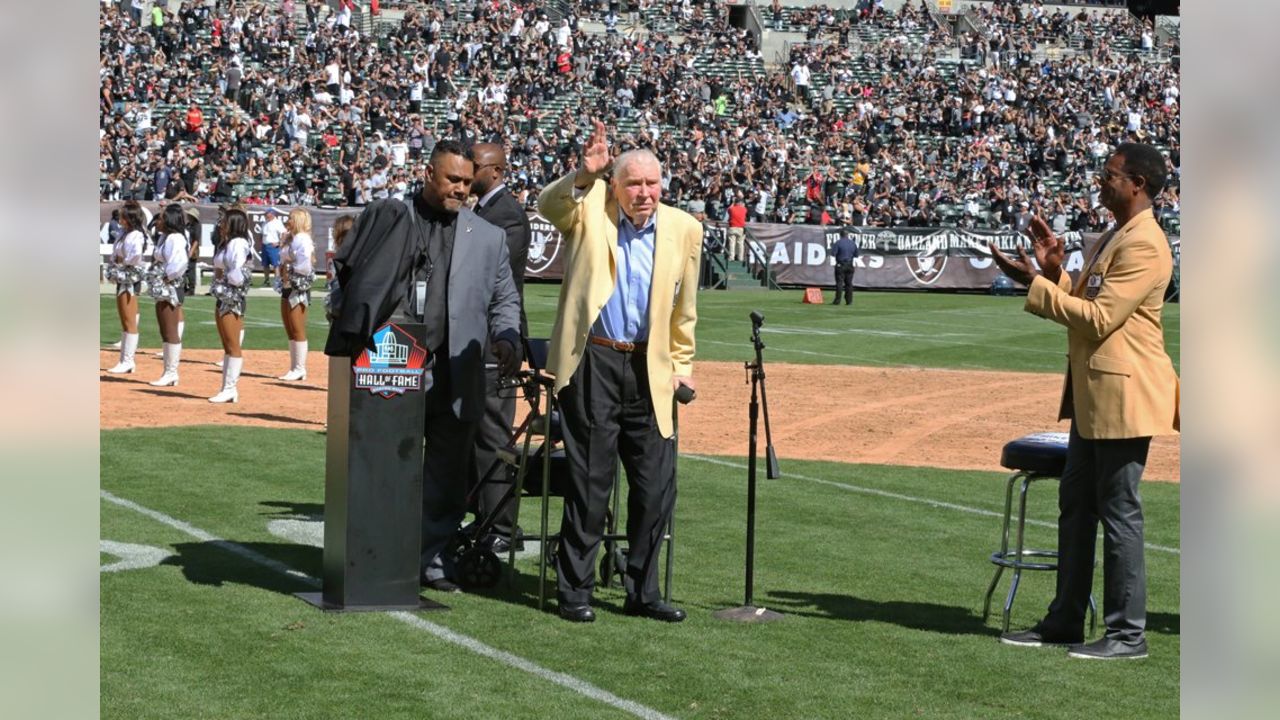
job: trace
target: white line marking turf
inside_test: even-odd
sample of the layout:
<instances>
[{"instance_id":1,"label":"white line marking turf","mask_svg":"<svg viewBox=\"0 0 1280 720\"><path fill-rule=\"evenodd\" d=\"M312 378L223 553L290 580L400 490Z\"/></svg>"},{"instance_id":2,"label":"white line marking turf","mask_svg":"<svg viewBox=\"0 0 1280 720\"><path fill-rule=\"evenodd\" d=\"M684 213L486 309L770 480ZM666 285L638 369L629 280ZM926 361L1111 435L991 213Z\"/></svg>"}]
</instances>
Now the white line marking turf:
<instances>
[{"instance_id":1,"label":"white line marking turf","mask_svg":"<svg viewBox=\"0 0 1280 720\"><path fill-rule=\"evenodd\" d=\"M389 612L389 616L441 639L477 654L523 671L584 696L601 702L645 720L675 720L670 717L644 705L619 697L576 677L550 670L518 656L489 646L477 640L426 620L407 612ZM182 521L103 490L99 493L104 500L139 513L202 541L211 543L241 557L317 587L321 585L320 580L236 543L222 539Z\"/></svg>"},{"instance_id":2,"label":"white line marking turf","mask_svg":"<svg viewBox=\"0 0 1280 720\"><path fill-rule=\"evenodd\" d=\"M1003 518L1004 513L941 501L871 488L867 488L820 478L784 472L782 477L808 481L849 491L886 498L900 500L977 515L999 518ZM689 459L737 469L746 470L748 465L706 456L682 453L680 459ZM1151 550L1169 553L1180 556L1180 549L1145 542L1145 547ZM1056 523L1032 519L1028 518L1026 524L1049 528L1057 528Z\"/></svg>"},{"instance_id":3,"label":"white line marking turf","mask_svg":"<svg viewBox=\"0 0 1280 720\"><path fill-rule=\"evenodd\" d=\"M100 552L120 558L118 561L100 566L100 572L116 572L157 566L169 557L175 555L172 551L152 546L117 542L108 540L100 540Z\"/></svg>"}]
</instances>

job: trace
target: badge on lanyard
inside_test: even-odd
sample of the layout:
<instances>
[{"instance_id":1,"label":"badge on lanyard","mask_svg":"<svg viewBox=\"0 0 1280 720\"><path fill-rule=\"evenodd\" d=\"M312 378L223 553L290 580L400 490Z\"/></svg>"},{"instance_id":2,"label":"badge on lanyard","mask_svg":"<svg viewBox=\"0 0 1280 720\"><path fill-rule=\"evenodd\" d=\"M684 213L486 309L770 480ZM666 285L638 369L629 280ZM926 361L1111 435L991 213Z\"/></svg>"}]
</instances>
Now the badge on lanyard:
<instances>
[{"instance_id":1,"label":"badge on lanyard","mask_svg":"<svg viewBox=\"0 0 1280 720\"><path fill-rule=\"evenodd\" d=\"M1100 272L1094 272L1087 277L1084 297L1087 299L1095 299L1101 290L1104 275Z\"/></svg>"}]
</instances>

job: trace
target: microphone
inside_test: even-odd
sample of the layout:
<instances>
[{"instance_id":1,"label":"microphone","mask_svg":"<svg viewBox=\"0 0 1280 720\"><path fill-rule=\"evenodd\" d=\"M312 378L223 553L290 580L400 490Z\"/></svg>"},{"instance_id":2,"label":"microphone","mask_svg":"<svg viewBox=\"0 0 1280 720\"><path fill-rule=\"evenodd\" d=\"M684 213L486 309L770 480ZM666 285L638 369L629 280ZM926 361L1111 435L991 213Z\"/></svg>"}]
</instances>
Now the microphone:
<instances>
[{"instance_id":1,"label":"microphone","mask_svg":"<svg viewBox=\"0 0 1280 720\"><path fill-rule=\"evenodd\" d=\"M753 310L750 314L750 318L754 327L758 328L762 326L764 322L764 315L757 310Z\"/></svg>"},{"instance_id":2,"label":"microphone","mask_svg":"<svg viewBox=\"0 0 1280 720\"><path fill-rule=\"evenodd\" d=\"M686 385L679 385L674 394L675 400L681 404L688 404L696 399L696 393L694 389Z\"/></svg>"}]
</instances>

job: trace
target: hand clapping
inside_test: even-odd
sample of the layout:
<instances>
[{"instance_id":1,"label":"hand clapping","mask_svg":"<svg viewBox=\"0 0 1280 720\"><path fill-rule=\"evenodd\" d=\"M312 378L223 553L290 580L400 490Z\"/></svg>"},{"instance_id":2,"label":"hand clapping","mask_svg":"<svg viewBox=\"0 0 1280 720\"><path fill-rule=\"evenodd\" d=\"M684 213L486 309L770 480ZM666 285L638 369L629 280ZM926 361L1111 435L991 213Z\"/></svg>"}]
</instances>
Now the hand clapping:
<instances>
[{"instance_id":1,"label":"hand clapping","mask_svg":"<svg viewBox=\"0 0 1280 720\"><path fill-rule=\"evenodd\" d=\"M1033 217L1029 226L1035 258L1034 264L1023 247L1018 247L1018 258L1014 259L1004 254L989 241L988 246L997 265L1005 274L1015 281L1029 287L1036 275L1043 274L1047 279L1056 284L1060 278L1062 262L1065 254L1065 245L1050 229L1046 222L1038 215ZM1040 270L1035 269L1038 263Z\"/></svg>"}]
</instances>

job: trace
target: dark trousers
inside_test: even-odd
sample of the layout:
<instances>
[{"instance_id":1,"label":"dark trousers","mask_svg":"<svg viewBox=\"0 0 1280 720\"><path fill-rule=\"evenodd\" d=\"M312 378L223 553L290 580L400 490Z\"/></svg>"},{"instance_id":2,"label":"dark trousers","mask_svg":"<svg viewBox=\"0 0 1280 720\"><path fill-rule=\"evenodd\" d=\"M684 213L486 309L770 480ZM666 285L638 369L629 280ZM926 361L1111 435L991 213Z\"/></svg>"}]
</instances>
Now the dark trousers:
<instances>
[{"instance_id":1,"label":"dark trousers","mask_svg":"<svg viewBox=\"0 0 1280 720\"><path fill-rule=\"evenodd\" d=\"M516 402L514 388L498 389L498 369L487 366L485 413L476 430L470 489L475 495L475 509L477 521L489 518L497 509L512 486L514 478L513 469L497 460L497 450L511 445ZM511 498L495 518L492 533L510 538L515 521L516 503Z\"/></svg>"},{"instance_id":2,"label":"dark trousers","mask_svg":"<svg viewBox=\"0 0 1280 720\"><path fill-rule=\"evenodd\" d=\"M1071 426L1065 470L1060 482L1058 536L1059 563L1056 592L1044 624L1058 633L1082 635L1093 580L1097 526L1101 520L1104 536L1103 582L1103 614L1107 637L1130 644L1144 639L1146 620L1146 594L1143 515L1138 486L1149 451L1150 437L1109 440L1089 440L1079 436L1074 421Z\"/></svg>"},{"instance_id":3,"label":"dark trousers","mask_svg":"<svg viewBox=\"0 0 1280 720\"><path fill-rule=\"evenodd\" d=\"M844 265L838 263L835 267L835 297L833 301L833 305L839 305L842 293L846 305L852 305L854 268L853 264Z\"/></svg>"},{"instance_id":4,"label":"dark trousers","mask_svg":"<svg viewBox=\"0 0 1280 720\"><path fill-rule=\"evenodd\" d=\"M458 420L450 406L449 380L446 375L447 362L436 363L435 384L426 394L427 409L424 430L421 560L425 580L433 580L452 575L451 560L443 552L455 536L466 513L466 488L477 422Z\"/></svg>"},{"instance_id":5,"label":"dark trousers","mask_svg":"<svg viewBox=\"0 0 1280 720\"><path fill-rule=\"evenodd\" d=\"M570 471L570 487L565 499L560 542L556 558L559 600L565 604L589 603L595 583L595 561L605 527L606 513L620 457L626 471L628 484L627 513L627 564L624 585L629 600L647 603L659 601L658 560L661 541L675 504L674 441L659 433L650 394L644 352L626 353L589 343L570 384L559 393L566 453Z\"/></svg>"}]
</instances>

